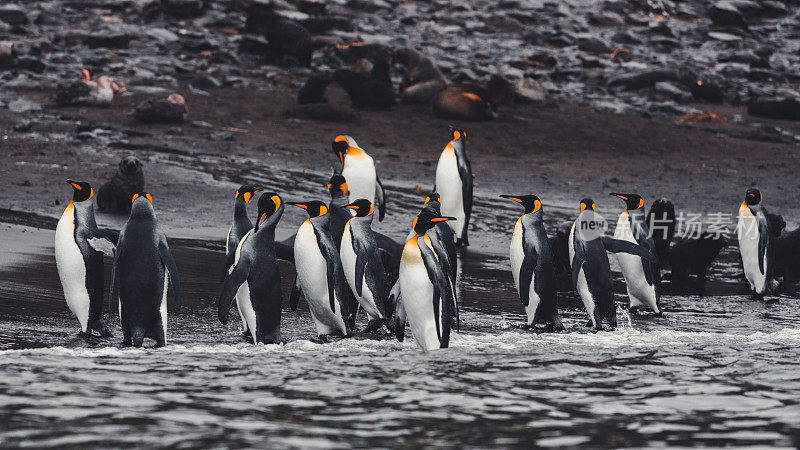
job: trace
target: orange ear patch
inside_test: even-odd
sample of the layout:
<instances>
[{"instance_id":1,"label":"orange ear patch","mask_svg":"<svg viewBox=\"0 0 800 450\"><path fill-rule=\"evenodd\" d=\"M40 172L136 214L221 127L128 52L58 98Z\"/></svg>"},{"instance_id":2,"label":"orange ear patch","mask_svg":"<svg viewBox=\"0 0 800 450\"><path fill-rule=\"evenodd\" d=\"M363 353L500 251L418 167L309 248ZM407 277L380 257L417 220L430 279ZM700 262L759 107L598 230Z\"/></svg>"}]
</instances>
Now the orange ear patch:
<instances>
[{"instance_id":1,"label":"orange ear patch","mask_svg":"<svg viewBox=\"0 0 800 450\"><path fill-rule=\"evenodd\" d=\"M644 202L643 199L640 199L639 203L638 208L640 208L644 206Z\"/></svg>"},{"instance_id":2,"label":"orange ear patch","mask_svg":"<svg viewBox=\"0 0 800 450\"><path fill-rule=\"evenodd\" d=\"M135 202L135 201L139 196L139 194L134 194L132 198L131 203Z\"/></svg>"},{"instance_id":3,"label":"orange ear patch","mask_svg":"<svg viewBox=\"0 0 800 450\"><path fill-rule=\"evenodd\" d=\"M453 140L459 140L461 137L461 133L457 130L453 130Z\"/></svg>"},{"instance_id":4,"label":"orange ear patch","mask_svg":"<svg viewBox=\"0 0 800 450\"><path fill-rule=\"evenodd\" d=\"M153 200L152 196L148 193L149 194L145 194L145 196L151 204L151 205L153 204Z\"/></svg>"}]
</instances>

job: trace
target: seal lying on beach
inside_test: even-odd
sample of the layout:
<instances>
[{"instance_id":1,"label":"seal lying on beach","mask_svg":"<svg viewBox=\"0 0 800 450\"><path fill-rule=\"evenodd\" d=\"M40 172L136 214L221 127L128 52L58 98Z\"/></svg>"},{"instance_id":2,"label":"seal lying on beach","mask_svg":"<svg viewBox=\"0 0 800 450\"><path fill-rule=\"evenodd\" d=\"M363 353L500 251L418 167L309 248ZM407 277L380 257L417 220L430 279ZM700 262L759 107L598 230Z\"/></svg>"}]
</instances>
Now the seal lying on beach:
<instances>
[{"instance_id":1,"label":"seal lying on beach","mask_svg":"<svg viewBox=\"0 0 800 450\"><path fill-rule=\"evenodd\" d=\"M118 168L112 179L100 187L97 196L97 200L98 210L112 213L121 212L130 213L131 205L131 199L133 195L144 190L144 179L141 162L134 156L127 156L119 163Z\"/></svg>"},{"instance_id":2,"label":"seal lying on beach","mask_svg":"<svg viewBox=\"0 0 800 450\"><path fill-rule=\"evenodd\" d=\"M437 94L447 86L447 80L437 65L429 58L419 51L409 48L403 48L395 51L393 55L393 60L401 65L407 70L403 78L400 87L401 99L403 103L429 105Z\"/></svg>"},{"instance_id":3,"label":"seal lying on beach","mask_svg":"<svg viewBox=\"0 0 800 450\"><path fill-rule=\"evenodd\" d=\"M146 123L180 123L184 121L188 113L184 97L179 94L173 93L166 98L158 97L148 99L140 103L130 115L139 122Z\"/></svg>"}]
</instances>

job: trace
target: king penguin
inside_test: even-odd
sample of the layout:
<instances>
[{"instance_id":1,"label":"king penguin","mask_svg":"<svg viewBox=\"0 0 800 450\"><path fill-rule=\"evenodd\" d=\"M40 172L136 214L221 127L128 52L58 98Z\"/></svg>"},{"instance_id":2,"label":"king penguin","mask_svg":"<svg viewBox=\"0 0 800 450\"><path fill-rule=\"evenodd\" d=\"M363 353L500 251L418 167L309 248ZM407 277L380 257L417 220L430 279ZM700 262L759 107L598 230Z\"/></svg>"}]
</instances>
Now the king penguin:
<instances>
[{"instance_id":1,"label":"king penguin","mask_svg":"<svg viewBox=\"0 0 800 450\"><path fill-rule=\"evenodd\" d=\"M73 197L63 213L56 227L54 247L56 264L66 300L69 308L79 321L82 336L89 336L94 329L104 337L113 336L102 318L102 306L104 295L104 278L103 253L113 257L118 238L118 232L97 228L92 201L94 192L89 183L77 181L67 180L73 190Z\"/></svg>"},{"instance_id":2,"label":"king penguin","mask_svg":"<svg viewBox=\"0 0 800 450\"><path fill-rule=\"evenodd\" d=\"M381 222L385 215L385 191L377 174L373 158L366 153L356 142L352 137L345 135L338 135L332 143L332 149L339 159L342 165L341 173L347 181L350 193L350 197L356 199L363 198L367 199L377 207L379 214L378 218Z\"/></svg>"},{"instance_id":3,"label":"king penguin","mask_svg":"<svg viewBox=\"0 0 800 450\"><path fill-rule=\"evenodd\" d=\"M327 335L338 332L345 336L351 336L351 329L347 320L349 312L345 295L349 288L345 278L338 250L333 241L327 228L329 218L327 205L320 201L286 203L305 210L310 217L299 227L294 244L295 265L297 274L296 283L290 299L290 306L295 309L301 291L305 295L320 340L325 340Z\"/></svg>"},{"instance_id":4,"label":"king penguin","mask_svg":"<svg viewBox=\"0 0 800 450\"><path fill-rule=\"evenodd\" d=\"M460 332L459 299L457 285L458 260L453 230L449 226L446 221L439 221L426 232L439 263L442 267L444 274L448 277L453 294L453 306L456 329ZM431 191L426 197L420 212L425 211L430 215L441 216L440 194ZM390 311L396 311L396 306L401 297L399 279L390 291L387 304ZM405 240L409 240L414 236L415 232L412 228Z\"/></svg>"},{"instance_id":5,"label":"king penguin","mask_svg":"<svg viewBox=\"0 0 800 450\"><path fill-rule=\"evenodd\" d=\"M455 233L457 245L469 246L468 229L471 215L473 198L473 176L469 160L466 155L466 143L467 133L463 130L450 127L451 140L445 147L441 154L437 165L434 190L441 195L441 209L442 213L458 219L448 223Z\"/></svg>"},{"instance_id":6,"label":"king penguin","mask_svg":"<svg viewBox=\"0 0 800 450\"><path fill-rule=\"evenodd\" d=\"M524 214L516 221L510 245L510 260L515 284L526 313L528 326L533 327L537 324L544 324L554 331L566 330L558 315L557 294L557 284L553 256L550 244L543 222L543 214L541 200L535 195L512 196L508 195L500 196L521 204L524 208Z\"/></svg>"},{"instance_id":7,"label":"king penguin","mask_svg":"<svg viewBox=\"0 0 800 450\"><path fill-rule=\"evenodd\" d=\"M230 228L226 237L226 260L222 277L223 281L233 269L236 250L238 245L241 240L253 227L247 213L247 206L252 197L263 189L250 185L242 185L236 192L234 202L234 210L232 223ZM250 334L247 328L247 322L244 315L240 309L239 313L242 321L243 332L243 336L249 336Z\"/></svg>"},{"instance_id":8,"label":"king penguin","mask_svg":"<svg viewBox=\"0 0 800 450\"><path fill-rule=\"evenodd\" d=\"M402 341L404 336L405 319L409 322L413 336L419 347L425 350L448 347L449 343L454 301L450 283L434 251L430 238L426 233L437 223L455 219L436 214L429 209L423 209L413 222L412 227L415 234L406 243L403 249L399 272L399 281L402 298L398 304L397 320L395 324L395 332L398 340Z\"/></svg>"},{"instance_id":9,"label":"king penguin","mask_svg":"<svg viewBox=\"0 0 800 450\"><path fill-rule=\"evenodd\" d=\"M379 330L387 321L387 312L386 303L388 295L387 277L374 232L371 227L374 216L374 208L368 199L359 199L343 207L355 211L356 215L346 223L341 240L340 255L344 273L348 283L358 302L367 314L369 322L365 331L370 332Z\"/></svg>"},{"instance_id":10,"label":"king penguin","mask_svg":"<svg viewBox=\"0 0 800 450\"><path fill-rule=\"evenodd\" d=\"M283 339L280 330L280 323L282 302L281 279L275 248L275 229L284 211L284 205L279 195L273 192L261 194L258 203L258 215L255 227L242 238L235 251L234 266L223 287L218 306L218 316L221 323L227 324L229 312L234 296L237 301L237 306L254 343L281 343Z\"/></svg>"},{"instance_id":11,"label":"king penguin","mask_svg":"<svg viewBox=\"0 0 800 450\"><path fill-rule=\"evenodd\" d=\"M121 230L117 250L115 255L110 288L113 294L115 272L119 271L119 312L123 335L123 347L141 347L145 336L155 340L158 348L166 345L167 321L167 296L168 286L171 280L174 297L174 306L179 309L181 305L181 288L176 265L169 248L166 238L156 219L151 194L142 192L133 196L130 217Z\"/></svg>"},{"instance_id":12,"label":"king penguin","mask_svg":"<svg viewBox=\"0 0 800 450\"><path fill-rule=\"evenodd\" d=\"M655 255L639 246L630 242L611 238L603 234L605 222L596 212L595 203L590 199L586 198L580 201L580 213L570 230L568 251L570 258L573 284L578 292L590 317L587 325L601 331L603 319L613 327L617 326L616 309L611 272L607 252L618 253L624 252L640 256L651 262L657 261Z\"/></svg>"},{"instance_id":13,"label":"king penguin","mask_svg":"<svg viewBox=\"0 0 800 450\"><path fill-rule=\"evenodd\" d=\"M774 293L778 287L778 283L773 277L773 234L772 225L765 207L761 204L763 200L763 194L757 189L750 188L746 192L744 203L740 204L738 219L737 234L740 252L745 276L752 291L761 298L766 293Z\"/></svg>"},{"instance_id":14,"label":"king penguin","mask_svg":"<svg viewBox=\"0 0 800 450\"><path fill-rule=\"evenodd\" d=\"M643 304L651 309L659 316L663 315L660 299L660 268L658 262L649 262L640 257L628 254L618 254L617 256L626 285L630 301L630 311L636 314ZM614 238L637 244L657 256L654 240L647 225L643 198L637 194L610 193L625 202L626 208L619 216L616 228L614 232Z\"/></svg>"}]
</instances>

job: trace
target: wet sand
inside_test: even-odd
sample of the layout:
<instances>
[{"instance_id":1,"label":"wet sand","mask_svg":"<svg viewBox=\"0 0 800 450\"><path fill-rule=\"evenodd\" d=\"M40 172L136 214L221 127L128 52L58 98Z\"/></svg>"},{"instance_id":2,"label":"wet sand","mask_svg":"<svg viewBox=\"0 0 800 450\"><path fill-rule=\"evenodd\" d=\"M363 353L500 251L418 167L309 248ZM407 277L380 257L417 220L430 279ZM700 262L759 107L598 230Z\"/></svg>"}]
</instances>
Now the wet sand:
<instances>
[{"instance_id":1,"label":"wet sand","mask_svg":"<svg viewBox=\"0 0 800 450\"><path fill-rule=\"evenodd\" d=\"M123 96L109 108L52 108L63 120L34 126L29 134L9 131L19 117L6 110L0 111L0 144L6 157L0 161L0 172L8 187L0 192L0 208L58 217L70 195L62 181L69 177L100 184L110 178L120 157L133 153L143 160L147 189L154 195L159 216L173 236L220 238L229 222L231 196L238 184L248 181L268 182L279 194L319 185L319 198L325 199L324 184L335 161L329 142L338 133L350 133L375 159L388 192L388 218L380 227L400 240L423 193L432 187L436 161L446 141L448 121L432 117L425 107L400 106L391 111L363 111L360 124L320 123L282 117L283 109L294 105L294 93L282 87L252 91L220 89L205 97L186 93L191 120L212 123L211 130L183 124L181 136L165 134L172 126L134 124L126 115L142 95ZM797 146L733 138L714 132L720 127L747 127L733 124L679 125L591 111L585 108L559 104L553 106L517 105L503 109L500 119L492 122L458 124L469 130L468 152L476 175L475 201L493 204L500 193L537 193L547 205L573 207L581 197L592 196L603 214L613 218L621 208L618 200L607 195L611 191L636 191L649 200L664 196L672 198L679 210L698 213L719 212L735 214L745 189L753 184L764 191L766 207L794 222L800 219L796 206L800 203L800 185L796 180ZM424 190L410 206L398 201L395 192L408 193L417 185ZM97 139L77 140L75 130L95 129L108 130ZM232 134L234 141L211 141L208 134L221 131ZM100 222L120 225L125 219L100 215ZM475 215L474 225L493 221L490 216ZM292 223L302 216L290 211L283 223ZM290 233L292 227L279 227L279 233ZM30 96L45 98L45 93L24 93ZM331 93L332 102L344 93Z\"/></svg>"}]
</instances>

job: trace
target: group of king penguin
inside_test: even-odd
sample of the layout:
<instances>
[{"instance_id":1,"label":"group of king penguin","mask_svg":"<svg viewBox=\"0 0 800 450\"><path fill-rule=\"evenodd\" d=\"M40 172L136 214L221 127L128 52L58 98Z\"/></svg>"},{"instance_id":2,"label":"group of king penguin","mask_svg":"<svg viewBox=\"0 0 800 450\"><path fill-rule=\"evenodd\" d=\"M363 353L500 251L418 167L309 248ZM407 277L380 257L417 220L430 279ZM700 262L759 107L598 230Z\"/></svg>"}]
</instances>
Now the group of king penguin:
<instances>
[{"instance_id":1,"label":"group of king penguin","mask_svg":"<svg viewBox=\"0 0 800 450\"><path fill-rule=\"evenodd\" d=\"M288 306L295 311L302 295L306 299L319 341L327 341L330 335L353 336L358 310L363 309L369 322L363 332L382 333L383 327L403 342L407 323L418 346L425 350L448 347L452 326L459 327L458 258L457 246L467 246L473 196L473 173L466 153L467 131L450 127L450 139L439 157L434 186L413 221L404 245L371 228L377 207L379 222L385 217L385 192L372 159L349 135L336 136L331 145L339 164L328 182L330 201L285 202L279 194L258 186L243 185L235 192L232 224L226 237L226 258L222 275L224 283L218 302L218 320L227 325L234 298L241 318L243 339L253 343L283 343L281 329L282 291L278 260L293 261L296 271ZM118 303L124 346L141 347L145 337L153 339L157 348L166 345L168 288L171 283L175 307L181 308L180 280L164 234L155 217L152 195L144 192L133 195L130 217L119 233L97 227L93 210L94 189L86 182L68 180L74 194L57 225L55 236L55 257L67 304L80 323L82 336L112 336L101 315L104 292L103 254L113 258L109 299L113 298L118 273ZM626 203L612 238L604 234L603 223L591 198L580 200L578 217L572 224L567 242L572 281L590 318L586 326L601 330L605 322L616 328L616 308L608 252L617 255L633 312L645 306L658 315L663 315L659 285L661 273L656 247L644 213L644 199L637 194L611 193ZM514 282L530 328L542 327L549 332L566 330L559 317L554 252L545 228L541 201L536 195L501 195L525 208L513 227L509 255ZM759 190L749 189L739 210L738 238L745 276L756 296L776 291L777 283L772 274L772 229ZM287 204L304 210L309 215L292 237L276 242L275 231ZM256 224L248 218L247 205L258 195Z\"/></svg>"}]
</instances>

